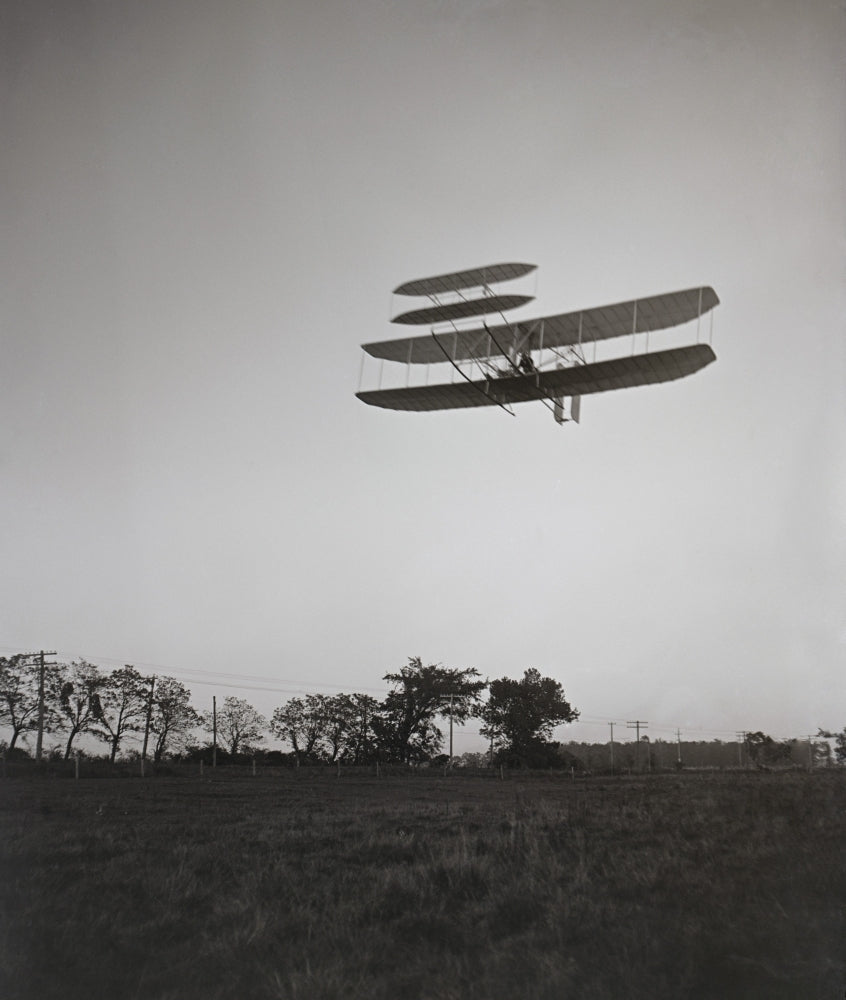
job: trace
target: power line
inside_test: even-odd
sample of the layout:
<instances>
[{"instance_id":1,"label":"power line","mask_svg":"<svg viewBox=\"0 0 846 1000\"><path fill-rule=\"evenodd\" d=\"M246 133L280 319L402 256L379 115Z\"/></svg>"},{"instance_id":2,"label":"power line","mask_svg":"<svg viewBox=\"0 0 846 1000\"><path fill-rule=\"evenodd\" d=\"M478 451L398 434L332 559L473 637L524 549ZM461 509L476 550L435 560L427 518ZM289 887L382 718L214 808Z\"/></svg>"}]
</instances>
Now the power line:
<instances>
[{"instance_id":1,"label":"power line","mask_svg":"<svg viewBox=\"0 0 846 1000\"><path fill-rule=\"evenodd\" d=\"M60 655L64 658L82 660L87 662L125 665L129 663L137 669L153 671L158 674L179 677L187 674L195 684L208 685L216 685L247 690L259 690L283 693L305 693L314 688L325 688L341 691L347 691L350 685L312 680L305 681L297 679L279 678L266 675L252 675L235 673L230 671L217 671L207 668L178 667L132 659L103 656L83 656L63 650L51 655ZM367 686L355 686L355 691L381 693L387 691L390 685L386 684L381 687ZM0 646L0 648L9 651L18 652L18 647ZM251 682L271 682L266 685ZM223 679L230 678L230 683Z\"/></svg>"},{"instance_id":2,"label":"power line","mask_svg":"<svg viewBox=\"0 0 846 1000\"><path fill-rule=\"evenodd\" d=\"M193 685L286 695L308 695L317 687L344 693L350 690L351 685L313 680L304 681L299 679L277 678L266 675L237 674L230 671L218 671L207 668L172 667L162 664L133 660L132 665L139 669L148 670L156 674L189 680ZM59 655L70 660L77 659L89 662L124 665L128 662L127 658L100 656L86 657L64 651L53 651L44 655ZM604 728L610 724L621 725L620 717L591 716L581 716L570 725ZM707 735L717 738L730 735L745 739L746 734L733 730L686 726L686 733ZM355 692L383 694L390 690L390 684L381 686L353 685ZM653 731L677 734L677 726L659 723L650 725ZM0 645L0 649L18 655L39 657L41 653L25 653L18 647ZM463 735L481 735L478 730L469 730L462 727ZM781 741L797 739L793 737L774 736ZM637 728L635 722L628 728Z\"/></svg>"}]
</instances>

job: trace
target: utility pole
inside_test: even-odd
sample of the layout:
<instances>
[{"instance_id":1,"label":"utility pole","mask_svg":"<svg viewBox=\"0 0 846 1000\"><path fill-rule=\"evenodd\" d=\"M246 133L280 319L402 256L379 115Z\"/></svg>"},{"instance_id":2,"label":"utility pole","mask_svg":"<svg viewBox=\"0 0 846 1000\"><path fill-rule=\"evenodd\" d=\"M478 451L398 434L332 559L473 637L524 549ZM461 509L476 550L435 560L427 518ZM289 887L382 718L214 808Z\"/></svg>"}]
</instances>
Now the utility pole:
<instances>
[{"instance_id":1,"label":"utility pole","mask_svg":"<svg viewBox=\"0 0 846 1000\"><path fill-rule=\"evenodd\" d=\"M450 692L449 701L449 769L452 770L453 752L453 694Z\"/></svg>"},{"instance_id":2,"label":"utility pole","mask_svg":"<svg viewBox=\"0 0 846 1000\"><path fill-rule=\"evenodd\" d=\"M448 695L443 695L437 700L442 701L449 697L449 758L448 769L452 770L453 750L453 694L452 692Z\"/></svg>"},{"instance_id":3,"label":"utility pole","mask_svg":"<svg viewBox=\"0 0 846 1000\"><path fill-rule=\"evenodd\" d=\"M746 741L747 731L736 732L736 736L738 740L739 765L742 769L743 766L743 747Z\"/></svg>"},{"instance_id":4,"label":"utility pole","mask_svg":"<svg viewBox=\"0 0 846 1000\"><path fill-rule=\"evenodd\" d=\"M46 652L42 649L41 652L24 654L25 658L38 658L39 662L39 679L37 725L36 760L41 762L43 750L43 736L45 713L45 656L55 656L57 652L53 651Z\"/></svg>"},{"instance_id":5,"label":"utility pole","mask_svg":"<svg viewBox=\"0 0 846 1000\"><path fill-rule=\"evenodd\" d=\"M648 723L641 720L627 721L627 728L636 728L636 771L640 771L639 759L640 731L641 727L645 729L648 727Z\"/></svg>"},{"instance_id":6,"label":"utility pole","mask_svg":"<svg viewBox=\"0 0 846 1000\"><path fill-rule=\"evenodd\" d=\"M156 678L154 674L150 679L150 689L147 708L141 759L141 772L143 778L144 770L148 746L148 739L151 720L154 691Z\"/></svg>"},{"instance_id":7,"label":"utility pole","mask_svg":"<svg viewBox=\"0 0 846 1000\"><path fill-rule=\"evenodd\" d=\"M676 731L677 739L677 763L680 769L682 763L681 751L680 732L679 727Z\"/></svg>"},{"instance_id":8,"label":"utility pole","mask_svg":"<svg viewBox=\"0 0 846 1000\"><path fill-rule=\"evenodd\" d=\"M217 754L217 723L216 700L216 696L213 696L213 757L212 764L213 768L216 768Z\"/></svg>"},{"instance_id":9,"label":"utility pole","mask_svg":"<svg viewBox=\"0 0 846 1000\"><path fill-rule=\"evenodd\" d=\"M610 721L610 759L611 769L612 775L614 772L614 742L613 733L614 723Z\"/></svg>"}]
</instances>

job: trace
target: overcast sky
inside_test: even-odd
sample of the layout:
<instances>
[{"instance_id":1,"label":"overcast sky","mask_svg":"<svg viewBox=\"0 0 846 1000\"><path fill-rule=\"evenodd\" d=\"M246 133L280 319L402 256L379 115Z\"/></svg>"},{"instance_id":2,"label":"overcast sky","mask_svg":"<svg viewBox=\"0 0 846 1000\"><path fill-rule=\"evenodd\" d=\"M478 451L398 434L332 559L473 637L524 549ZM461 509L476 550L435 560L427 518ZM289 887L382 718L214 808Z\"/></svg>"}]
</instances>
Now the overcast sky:
<instances>
[{"instance_id":1,"label":"overcast sky","mask_svg":"<svg viewBox=\"0 0 846 1000\"><path fill-rule=\"evenodd\" d=\"M43 647L108 668L125 663L185 680L199 708L234 693L267 712L296 693L386 689L381 677L414 656L500 678L533 667L560 680L584 721L559 733L564 738L607 740L609 720L649 719L652 737L727 738L744 728L790 737L846 725L846 374L844 279L846 124L843 11L826 0L638 0L354 0L4 1L2 24L2 347L0 655ZM681 382L585 398L581 425L558 427L542 405L419 414L377 410L356 400L361 343L401 335L389 322L392 287L409 279L511 259L537 264L537 302L519 315L542 315L710 283L722 299L713 319L717 363ZM471 723L455 750L477 747Z\"/></svg>"}]
</instances>

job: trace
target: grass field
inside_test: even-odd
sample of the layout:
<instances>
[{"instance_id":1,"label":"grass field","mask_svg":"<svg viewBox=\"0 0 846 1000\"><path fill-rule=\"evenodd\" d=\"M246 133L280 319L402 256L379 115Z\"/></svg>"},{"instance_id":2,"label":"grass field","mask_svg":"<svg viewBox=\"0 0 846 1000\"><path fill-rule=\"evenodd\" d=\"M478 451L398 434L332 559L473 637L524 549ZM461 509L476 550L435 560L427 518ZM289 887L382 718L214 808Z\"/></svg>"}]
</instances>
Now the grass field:
<instances>
[{"instance_id":1,"label":"grass field","mask_svg":"<svg viewBox=\"0 0 846 1000\"><path fill-rule=\"evenodd\" d=\"M167 777L86 779L13 777L0 781L2 840L2 912L0 916L0 996L8 1000L28 998L183 1000L224 998L498 1000L741 998L841 1000L846 990L846 778L842 772L771 774L678 774L579 781L555 775L381 777L308 770L249 773L218 770Z\"/></svg>"}]
</instances>

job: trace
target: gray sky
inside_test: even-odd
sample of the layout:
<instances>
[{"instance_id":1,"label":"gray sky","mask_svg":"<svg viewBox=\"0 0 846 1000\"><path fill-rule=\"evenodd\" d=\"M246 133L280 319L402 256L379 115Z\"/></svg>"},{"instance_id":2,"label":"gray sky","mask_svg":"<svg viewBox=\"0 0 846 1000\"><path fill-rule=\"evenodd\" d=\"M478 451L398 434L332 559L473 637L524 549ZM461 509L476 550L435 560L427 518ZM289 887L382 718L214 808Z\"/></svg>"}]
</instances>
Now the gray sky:
<instances>
[{"instance_id":1,"label":"gray sky","mask_svg":"<svg viewBox=\"0 0 846 1000\"><path fill-rule=\"evenodd\" d=\"M533 666L559 679L585 719L566 738L607 739L607 720L637 719L707 738L755 728L788 737L846 725L846 414L844 330L844 14L835 3L565 0L141 2L7 0L2 6L2 365L0 654L43 647L109 667L127 662L185 679L199 708L234 692L268 713L295 692L384 689L381 677L413 655L498 678ZM685 381L585 399L581 426L559 428L542 406L428 414L391 413L358 403L359 343L401 335L389 325L390 289L405 279L506 260L536 262L538 298L527 317L711 283L720 295L712 340L719 362ZM471 731L456 742L458 752L477 745Z\"/></svg>"}]
</instances>

